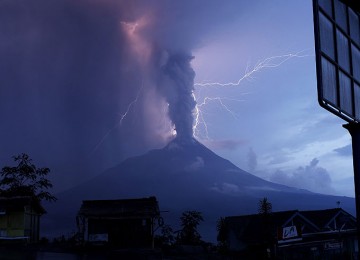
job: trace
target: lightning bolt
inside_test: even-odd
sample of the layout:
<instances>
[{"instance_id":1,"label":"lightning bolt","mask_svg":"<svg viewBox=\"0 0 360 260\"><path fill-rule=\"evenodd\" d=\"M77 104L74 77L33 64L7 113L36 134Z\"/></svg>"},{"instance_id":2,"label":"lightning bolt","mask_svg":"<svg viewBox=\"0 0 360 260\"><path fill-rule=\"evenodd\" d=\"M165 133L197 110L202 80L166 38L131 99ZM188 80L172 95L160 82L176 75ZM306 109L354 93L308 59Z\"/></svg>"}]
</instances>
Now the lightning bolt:
<instances>
[{"instance_id":1,"label":"lightning bolt","mask_svg":"<svg viewBox=\"0 0 360 260\"><path fill-rule=\"evenodd\" d=\"M129 104L125 112L126 113L123 113L119 121L118 125L120 125L121 126L123 121L127 116L129 112L133 105L134 106L136 104L139 98L141 91L142 93L143 86L143 82L142 85L137 94L135 99L131 102Z\"/></svg>"},{"instance_id":2,"label":"lightning bolt","mask_svg":"<svg viewBox=\"0 0 360 260\"><path fill-rule=\"evenodd\" d=\"M96 152L96 151L103 143L113 130L122 125L122 123L126 118L132 107L137 103L144 86L143 81L142 82L141 87L138 91L136 96L134 100L131 101L128 105L126 110L121 116L119 121L105 134L94 148L92 152L92 153Z\"/></svg>"},{"instance_id":3,"label":"lightning bolt","mask_svg":"<svg viewBox=\"0 0 360 260\"><path fill-rule=\"evenodd\" d=\"M255 66L250 70L248 65L243 76L239 78L236 82L230 82L224 83L218 82L196 83L195 82L194 86L206 87L211 86L230 87L233 86L235 87L240 85L243 80L248 79L253 79L253 74L262 70L266 68L275 68L280 66L287 61L293 58L301 58L311 56L313 55L304 54L303 55L304 51L300 51L300 52L281 55L269 57L255 64Z\"/></svg>"},{"instance_id":4,"label":"lightning bolt","mask_svg":"<svg viewBox=\"0 0 360 260\"><path fill-rule=\"evenodd\" d=\"M197 87L197 91L200 93L203 88L210 87L237 87L241 85L242 81L247 80L253 80L256 73L264 69L271 68L275 68L280 66L289 60L295 58L302 58L314 55L304 54L305 51L298 51L300 52L286 54L282 55L272 56L257 62L250 70L250 66L248 64L244 73L237 81L233 82L209 82L195 83L194 86ZM237 119L236 113L232 110L230 106L226 105L226 101L234 101L239 102L245 100L240 100L231 98L221 97L213 97L205 96L200 103L199 99L194 92L193 97L197 104L194 110L194 120L193 133L194 137L198 139L201 138L200 132L200 128L202 125L204 133L203 135L206 139L210 140L209 136L208 125L205 119L204 114L204 107L211 102L216 102L228 113L235 119Z\"/></svg>"},{"instance_id":5,"label":"lightning bolt","mask_svg":"<svg viewBox=\"0 0 360 260\"><path fill-rule=\"evenodd\" d=\"M210 139L208 129L208 125L204 117L205 111L201 108L211 102L216 102L222 108L227 112L236 120L238 119L238 118L237 114L233 111L232 111L230 107L225 104L225 101L229 101L242 102L243 100L236 99L230 98L214 97L210 97L206 96L201 103L197 103L196 107L195 108L195 112L193 132L194 137L199 138L200 136L200 131L198 127L203 126L205 134L205 139ZM193 96L196 101L196 97L194 93Z\"/></svg>"}]
</instances>

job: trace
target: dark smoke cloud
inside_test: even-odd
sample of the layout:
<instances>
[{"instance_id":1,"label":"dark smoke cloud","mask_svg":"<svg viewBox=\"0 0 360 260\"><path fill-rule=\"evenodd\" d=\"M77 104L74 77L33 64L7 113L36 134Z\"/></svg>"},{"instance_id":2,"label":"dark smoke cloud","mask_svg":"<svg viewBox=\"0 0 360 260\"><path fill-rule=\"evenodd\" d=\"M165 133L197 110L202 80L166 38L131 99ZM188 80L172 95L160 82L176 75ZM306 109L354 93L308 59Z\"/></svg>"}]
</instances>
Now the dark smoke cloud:
<instances>
[{"instance_id":1,"label":"dark smoke cloud","mask_svg":"<svg viewBox=\"0 0 360 260\"><path fill-rule=\"evenodd\" d=\"M192 110L196 104L192 96L194 72L191 67L192 49L201 46L213 31L219 30L224 19L231 20L238 12L229 1L226 5L221 1L179 1L151 0L145 1L91 0L87 1L23 0L0 1L0 145L0 165L4 165L12 155L25 152L41 165L52 168L55 187L69 186L119 162L126 157L144 152L152 148L162 147L168 141L171 124L175 124L179 135L188 138L192 132ZM127 117L120 121L127 110ZM138 22L138 27L133 27Z\"/></svg>"},{"instance_id":2,"label":"dark smoke cloud","mask_svg":"<svg viewBox=\"0 0 360 260\"><path fill-rule=\"evenodd\" d=\"M196 105L193 95L195 73L191 66L190 62L193 57L189 55L181 53L171 54L167 52L163 52L164 59L164 64L161 65L160 78L158 86L160 91L164 96L169 105L168 110L169 117L175 126L177 137L186 140L192 139L194 118L193 117L193 111Z\"/></svg>"}]
</instances>

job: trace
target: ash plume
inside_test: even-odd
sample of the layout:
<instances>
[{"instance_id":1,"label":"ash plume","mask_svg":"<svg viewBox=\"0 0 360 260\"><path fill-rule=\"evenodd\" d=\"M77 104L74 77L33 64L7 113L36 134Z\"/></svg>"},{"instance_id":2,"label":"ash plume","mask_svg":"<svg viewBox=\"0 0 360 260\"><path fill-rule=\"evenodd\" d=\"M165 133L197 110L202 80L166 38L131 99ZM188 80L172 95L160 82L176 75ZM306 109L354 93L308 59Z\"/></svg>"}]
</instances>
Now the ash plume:
<instances>
[{"instance_id":1,"label":"ash plume","mask_svg":"<svg viewBox=\"0 0 360 260\"><path fill-rule=\"evenodd\" d=\"M163 52L164 59L164 64L161 64L160 71L160 78L158 85L159 92L163 94L168 104L168 114L175 127L177 139L190 140L193 134L193 126L194 120L193 115L193 111L196 105L196 102L193 96L195 71L192 68L190 63L193 58L191 55L180 53L172 54L168 54L168 52Z\"/></svg>"}]
</instances>

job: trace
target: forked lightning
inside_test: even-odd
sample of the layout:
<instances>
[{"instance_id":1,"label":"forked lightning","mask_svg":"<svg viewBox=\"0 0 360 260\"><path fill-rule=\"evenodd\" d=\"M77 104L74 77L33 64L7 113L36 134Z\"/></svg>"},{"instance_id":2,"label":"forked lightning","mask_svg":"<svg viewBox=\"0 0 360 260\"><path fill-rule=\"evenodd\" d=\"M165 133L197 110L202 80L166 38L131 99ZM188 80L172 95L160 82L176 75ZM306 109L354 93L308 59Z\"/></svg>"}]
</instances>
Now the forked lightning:
<instances>
[{"instance_id":1,"label":"forked lightning","mask_svg":"<svg viewBox=\"0 0 360 260\"><path fill-rule=\"evenodd\" d=\"M280 66L287 61L293 58L302 58L312 56L308 54L304 54L304 51L269 57L257 63L250 71L248 66L246 69L244 75L234 82L209 82L195 83L194 85L197 89L201 88L212 87L236 87L240 86L241 82L245 80L249 80L253 79L254 74L264 69L269 68L275 68ZM204 112L202 108L206 106L210 102L217 101L222 108L229 113L236 119L236 113L232 111L230 107L225 104L225 101L231 100L240 102L241 100L234 99L223 97L212 97L206 96L200 102L198 97L193 92L193 96L197 104L194 113L194 120L193 135L197 138L201 138L200 133L200 126L203 126L203 131L206 132L202 135L207 139L209 139L208 126L204 117Z\"/></svg>"}]
</instances>

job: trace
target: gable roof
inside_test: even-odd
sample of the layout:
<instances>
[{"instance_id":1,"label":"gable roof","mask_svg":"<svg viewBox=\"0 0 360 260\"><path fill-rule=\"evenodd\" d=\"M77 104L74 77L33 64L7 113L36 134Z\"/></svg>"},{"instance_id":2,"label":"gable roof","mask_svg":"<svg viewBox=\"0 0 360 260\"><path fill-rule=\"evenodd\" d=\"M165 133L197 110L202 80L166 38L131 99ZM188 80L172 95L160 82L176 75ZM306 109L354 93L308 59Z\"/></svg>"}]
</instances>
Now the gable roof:
<instances>
[{"instance_id":1,"label":"gable roof","mask_svg":"<svg viewBox=\"0 0 360 260\"><path fill-rule=\"evenodd\" d=\"M340 208L334 208L332 209L319 210L305 211L301 211L301 214L310 219L314 223L321 229L329 229L329 227L330 223L334 221L337 217L342 216L343 216L343 220L342 222L350 220L351 221L355 223L356 221L355 217L352 216L352 215Z\"/></svg>"},{"instance_id":2,"label":"gable roof","mask_svg":"<svg viewBox=\"0 0 360 260\"><path fill-rule=\"evenodd\" d=\"M131 199L107 200L84 200L78 214L79 216L92 217L110 217L121 218L144 217L155 217L160 215L158 203L155 197L151 197L147 198Z\"/></svg>"}]
</instances>

